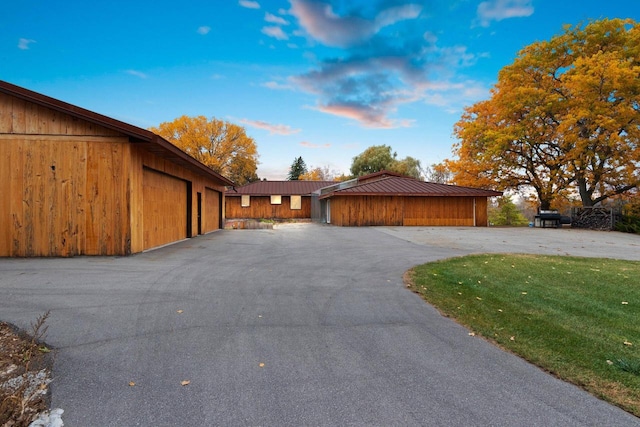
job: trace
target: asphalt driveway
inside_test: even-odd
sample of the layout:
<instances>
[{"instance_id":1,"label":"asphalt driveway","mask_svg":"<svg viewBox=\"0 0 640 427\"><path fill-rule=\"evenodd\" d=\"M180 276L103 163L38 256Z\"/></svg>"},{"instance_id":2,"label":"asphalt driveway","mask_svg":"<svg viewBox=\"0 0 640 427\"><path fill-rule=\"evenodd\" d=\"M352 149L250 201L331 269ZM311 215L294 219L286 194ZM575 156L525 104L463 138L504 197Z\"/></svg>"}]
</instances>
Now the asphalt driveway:
<instances>
[{"instance_id":1,"label":"asphalt driveway","mask_svg":"<svg viewBox=\"0 0 640 427\"><path fill-rule=\"evenodd\" d=\"M0 318L25 328L41 314L50 309L48 342L58 350L54 371L53 406L63 408L65 426L206 426L259 425L263 426L414 425L455 426L490 425L639 426L640 420L565 383L475 337L404 288L401 274L416 264L476 252L521 252L605 256L640 260L640 237L622 234L571 230L442 228L343 228L306 224L267 230L225 230L131 257L82 257L70 259L0 259Z\"/></svg>"}]
</instances>

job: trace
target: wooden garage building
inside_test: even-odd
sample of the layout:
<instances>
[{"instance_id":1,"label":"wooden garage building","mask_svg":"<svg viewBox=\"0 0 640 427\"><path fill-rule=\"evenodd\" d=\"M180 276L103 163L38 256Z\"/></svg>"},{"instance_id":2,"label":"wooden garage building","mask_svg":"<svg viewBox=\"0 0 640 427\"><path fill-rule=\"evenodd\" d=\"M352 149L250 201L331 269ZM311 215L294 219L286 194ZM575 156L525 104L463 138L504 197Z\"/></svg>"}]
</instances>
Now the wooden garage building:
<instances>
[{"instance_id":1,"label":"wooden garage building","mask_svg":"<svg viewBox=\"0 0 640 427\"><path fill-rule=\"evenodd\" d=\"M257 181L237 188L229 189L225 195L226 201L226 219L311 219L311 194L320 188L335 184L333 181Z\"/></svg>"},{"instance_id":2,"label":"wooden garage building","mask_svg":"<svg viewBox=\"0 0 640 427\"><path fill-rule=\"evenodd\" d=\"M8 83L0 81L0 256L127 255L221 228L224 220L224 189L233 183L192 158L164 139L151 132Z\"/></svg>"},{"instance_id":3,"label":"wooden garage building","mask_svg":"<svg viewBox=\"0 0 640 427\"><path fill-rule=\"evenodd\" d=\"M320 216L325 222L340 226L488 226L487 201L489 197L502 196L501 192L422 181L387 171L382 171L329 187L321 189L318 196L319 202Z\"/></svg>"}]
</instances>

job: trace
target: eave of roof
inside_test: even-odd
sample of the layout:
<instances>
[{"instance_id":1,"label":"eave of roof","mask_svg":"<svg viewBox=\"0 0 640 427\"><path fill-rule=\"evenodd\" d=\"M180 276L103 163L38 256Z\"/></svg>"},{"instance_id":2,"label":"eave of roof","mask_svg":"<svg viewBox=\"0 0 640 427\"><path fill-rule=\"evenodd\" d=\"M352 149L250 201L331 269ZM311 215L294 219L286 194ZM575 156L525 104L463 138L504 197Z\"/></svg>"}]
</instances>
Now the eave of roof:
<instances>
[{"instance_id":1,"label":"eave of roof","mask_svg":"<svg viewBox=\"0 0 640 427\"><path fill-rule=\"evenodd\" d=\"M232 186L234 183L190 156L165 139L152 132L65 102L0 80L0 91L23 100L75 117L124 134L130 138L130 142L144 144L146 150L194 172L198 174L207 176L218 181L223 185Z\"/></svg>"},{"instance_id":2,"label":"eave of roof","mask_svg":"<svg viewBox=\"0 0 640 427\"><path fill-rule=\"evenodd\" d=\"M282 195L282 196L299 195L307 196L321 188L334 184L332 181L256 181L234 189L227 191L226 196L234 196L238 197L242 195L259 196Z\"/></svg>"}]
</instances>

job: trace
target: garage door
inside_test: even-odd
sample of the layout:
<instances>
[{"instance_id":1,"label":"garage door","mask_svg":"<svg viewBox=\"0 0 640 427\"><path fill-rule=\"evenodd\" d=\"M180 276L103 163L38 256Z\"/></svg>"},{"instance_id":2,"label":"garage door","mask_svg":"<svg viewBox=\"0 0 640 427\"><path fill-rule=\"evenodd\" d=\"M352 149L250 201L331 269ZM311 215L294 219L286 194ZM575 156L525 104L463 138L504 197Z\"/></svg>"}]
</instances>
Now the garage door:
<instances>
[{"instance_id":1,"label":"garage door","mask_svg":"<svg viewBox=\"0 0 640 427\"><path fill-rule=\"evenodd\" d=\"M404 203L404 214L403 225L408 226L474 226L474 202L473 198L467 197L406 197Z\"/></svg>"},{"instance_id":2,"label":"garage door","mask_svg":"<svg viewBox=\"0 0 640 427\"><path fill-rule=\"evenodd\" d=\"M220 228L221 196L221 193L209 188L205 188L205 199L204 204L205 210L203 214L204 218L204 233L212 231Z\"/></svg>"},{"instance_id":3,"label":"garage door","mask_svg":"<svg viewBox=\"0 0 640 427\"><path fill-rule=\"evenodd\" d=\"M143 172L143 219L144 249L152 248L186 238L187 234L187 182L171 176L149 169L145 168Z\"/></svg>"}]
</instances>

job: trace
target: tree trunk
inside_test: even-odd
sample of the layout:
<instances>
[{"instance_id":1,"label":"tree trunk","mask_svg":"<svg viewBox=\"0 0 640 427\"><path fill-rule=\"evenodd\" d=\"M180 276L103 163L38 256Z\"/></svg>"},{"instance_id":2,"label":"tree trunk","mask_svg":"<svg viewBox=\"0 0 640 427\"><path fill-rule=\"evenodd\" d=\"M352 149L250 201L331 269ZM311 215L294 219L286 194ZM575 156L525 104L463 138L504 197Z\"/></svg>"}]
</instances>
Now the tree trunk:
<instances>
[{"instance_id":1,"label":"tree trunk","mask_svg":"<svg viewBox=\"0 0 640 427\"><path fill-rule=\"evenodd\" d=\"M592 207L594 204L591 198L591 193L587 189L587 182L585 178L579 178L576 180L583 207Z\"/></svg>"},{"instance_id":2,"label":"tree trunk","mask_svg":"<svg viewBox=\"0 0 640 427\"><path fill-rule=\"evenodd\" d=\"M538 199L540 203L540 210L550 210L551 202L551 197L541 188L534 186L535 189L538 196Z\"/></svg>"}]
</instances>

